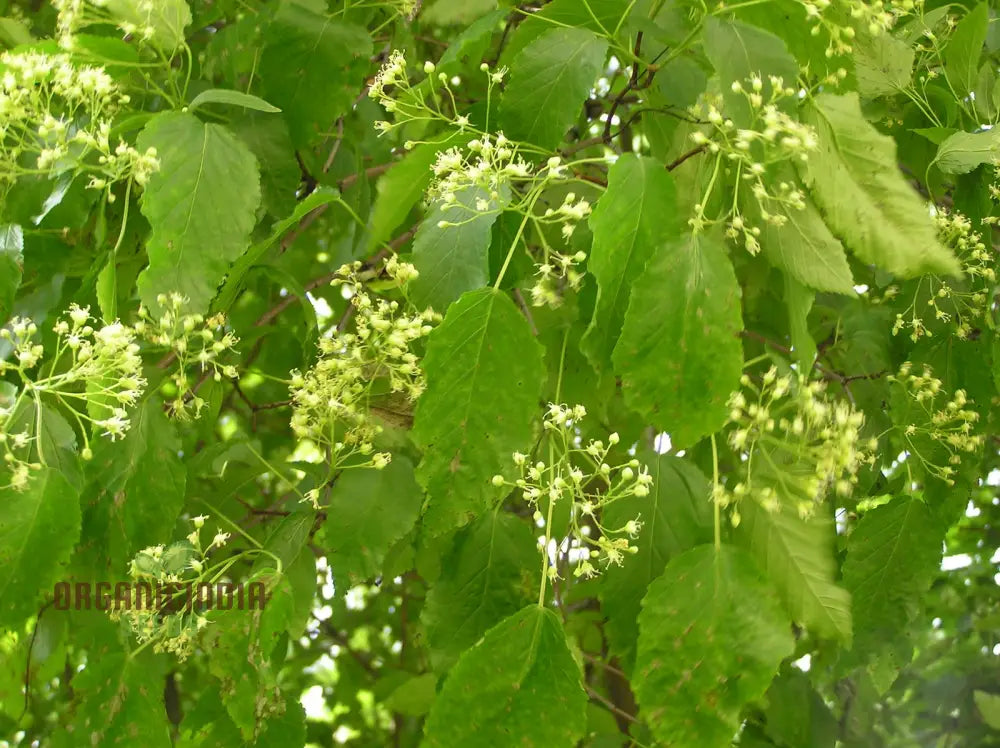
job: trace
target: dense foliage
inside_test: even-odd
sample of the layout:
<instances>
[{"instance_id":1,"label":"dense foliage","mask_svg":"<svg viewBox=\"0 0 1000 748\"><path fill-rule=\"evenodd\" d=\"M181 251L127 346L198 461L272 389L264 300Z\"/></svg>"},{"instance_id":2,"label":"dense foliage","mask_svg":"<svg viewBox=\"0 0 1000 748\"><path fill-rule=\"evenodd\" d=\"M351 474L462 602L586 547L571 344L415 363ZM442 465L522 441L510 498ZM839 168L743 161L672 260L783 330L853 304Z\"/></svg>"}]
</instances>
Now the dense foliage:
<instances>
[{"instance_id":1,"label":"dense foliage","mask_svg":"<svg viewBox=\"0 0 1000 748\"><path fill-rule=\"evenodd\" d=\"M0 3L0 618L0 736L19 746L726 746L1000 746L1000 515L997 410L1000 383L995 228L1000 217L1000 25L991 4L836 0L555 0L513 5L507 0L24 0ZM186 605L186 590L203 583L257 585L268 605ZM170 605L142 605L142 587L172 584Z\"/></svg>"}]
</instances>

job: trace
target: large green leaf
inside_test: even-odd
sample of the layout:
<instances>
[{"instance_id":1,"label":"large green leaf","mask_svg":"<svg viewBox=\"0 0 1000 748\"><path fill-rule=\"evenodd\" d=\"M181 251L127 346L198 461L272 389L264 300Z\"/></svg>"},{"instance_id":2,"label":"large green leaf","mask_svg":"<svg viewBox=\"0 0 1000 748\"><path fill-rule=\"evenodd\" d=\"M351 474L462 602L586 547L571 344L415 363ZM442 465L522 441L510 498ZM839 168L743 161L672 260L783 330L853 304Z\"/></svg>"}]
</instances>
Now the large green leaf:
<instances>
[{"instance_id":1,"label":"large green leaf","mask_svg":"<svg viewBox=\"0 0 1000 748\"><path fill-rule=\"evenodd\" d=\"M785 85L794 85L798 75L798 64L788 52L785 43L778 37L763 29L736 21L726 21L710 16L706 20L704 35L705 52L722 83L722 93L726 106L726 113L739 125L745 126L750 124L750 107L745 95L730 90L730 82L737 81L744 83L753 75L762 76L764 97L771 97L770 75L781 77Z\"/></svg>"},{"instance_id":2,"label":"large green leaf","mask_svg":"<svg viewBox=\"0 0 1000 748\"><path fill-rule=\"evenodd\" d=\"M257 161L247 147L222 125L203 123L191 114L169 111L151 119L138 138L139 150L156 147L161 170L153 175L143 195L142 211L153 229L146 245L150 265L138 278L140 296L145 304L155 309L157 294L179 292L190 299L190 312L205 312L232 263L247 250L261 196Z\"/></svg>"},{"instance_id":3,"label":"large green leaf","mask_svg":"<svg viewBox=\"0 0 1000 748\"><path fill-rule=\"evenodd\" d=\"M469 187L457 193L455 203L448 205L438 202L422 223L414 239L412 261L420 275L409 284L411 300L420 308L431 306L442 313L465 292L481 288L489 281L489 251L492 227L498 217L502 201L492 200L486 190L480 187ZM481 200L486 201L489 206L489 211L476 211L476 203ZM456 225L438 226L442 221Z\"/></svg>"},{"instance_id":4,"label":"large green leaf","mask_svg":"<svg viewBox=\"0 0 1000 748\"><path fill-rule=\"evenodd\" d=\"M680 457L660 456L648 463L653 479L652 491L646 496L614 503L605 510L602 521L608 527L619 527L639 515L641 529L634 543L639 551L620 566L612 565L602 575L601 605L607 619L606 631L613 650L621 654L629 664L634 656L638 629L637 620L643 598L650 583L660 575L669 560L698 545L712 541L713 529L709 484L698 469Z\"/></svg>"},{"instance_id":5,"label":"large green leaf","mask_svg":"<svg viewBox=\"0 0 1000 748\"><path fill-rule=\"evenodd\" d=\"M653 159L626 154L613 165L609 172L608 187L591 216L590 223L594 236L588 267L598 283L598 292L592 319L580 345L597 369L605 368L609 362L625 316L631 287L657 249L679 236L681 227L676 208L676 198L673 180L662 164Z\"/></svg>"},{"instance_id":6,"label":"large green leaf","mask_svg":"<svg viewBox=\"0 0 1000 748\"><path fill-rule=\"evenodd\" d=\"M429 494L424 520L432 534L440 534L465 523L482 512L496 495L489 478L498 473L513 474L512 452L528 450L545 373L542 362L542 348L532 336L529 325L513 302L503 293L491 288L467 293L449 309L444 321L430 336L423 365L428 384L416 407L412 437L424 453L416 477Z\"/></svg>"},{"instance_id":7,"label":"large green leaf","mask_svg":"<svg viewBox=\"0 0 1000 748\"><path fill-rule=\"evenodd\" d=\"M844 584L852 593L855 636L854 652L861 656L877 651L897 639L919 610L923 596L939 568L944 528L928 507L920 500L910 497L901 497L867 512L848 538L847 553L843 568Z\"/></svg>"},{"instance_id":8,"label":"large green leaf","mask_svg":"<svg viewBox=\"0 0 1000 748\"><path fill-rule=\"evenodd\" d=\"M422 492L414 479L412 463L405 457L396 455L383 470L348 470L338 478L331 491L325 526L325 545L328 549L327 557L337 589L344 592L359 581L379 575L386 554L391 546L412 528L419 516L423 500Z\"/></svg>"},{"instance_id":9,"label":"large green leaf","mask_svg":"<svg viewBox=\"0 0 1000 748\"><path fill-rule=\"evenodd\" d=\"M102 441L95 445L93 460L87 464L88 481L83 493L85 505L89 503L88 520L85 524L88 534L106 533L107 555L113 576L124 574L129 560L142 548L169 542L173 535L174 524L183 504L186 484L186 468L179 456L181 446L175 426L163 413L161 400L149 397L131 416L132 426L121 441Z\"/></svg>"},{"instance_id":10,"label":"large green leaf","mask_svg":"<svg viewBox=\"0 0 1000 748\"><path fill-rule=\"evenodd\" d=\"M77 745L84 743L105 746L141 745L145 748L169 748L172 744L164 703L165 660L146 652L134 657L124 652L106 652L88 659L86 667L73 677L73 689L79 696L79 709L75 717L72 734L76 736L76 742L69 740L66 744Z\"/></svg>"},{"instance_id":11,"label":"large green leaf","mask_svg":"<svg viewBox=\"0 0 1000 748\"><path fill-rule=\"evenodd\" d=\"M24 240L21 226L14 224L0 226L0 324L5 323L11 314L16 293L21 282L22 272Z\"/></svg>"},{"instance_id":12,"label":"large green leaf","mask_svg":"<svg viewBox=\"0 0 1000 748\"><path fill-rule=\"evenodd\" d=\"M944 52L945 73L950 83L960 99L965 97L974 90L977 81L980 57L987 37L990 23L989 3L981 2L964 16L955 29L949 40Z\"/></svg>"},{"instance_id":13,"label":"large green leaf","mask_svg":"<svg viewBox=\"0 0 1000 748\"><path fill-rule=\"evenodd\" d=\"M265 33L265 45L260 62L260 73L266 99L283 111L296 147L303 147L331 132L336 119L350 111L352 103L361 90L372 49L371 38L365 28L317 14L295 3L283 2Z\"/></svg>"},{"instance_id":14,"label":"large green leaf","mask_svg":"<svg viewBox=\"0 0 1000 748\"><path fill-rule=\"evenodd\" d=\"M858 89L861 95L868 98L894 95L905 89L910 83L915 54L909 44L888 34L880 34L876 36L865 35L854 43L854 58Z\"/></svg>"},{"instance_id":15,"label":"large green leaf","mask_svg":"<svg viewBox=\"0 0 1000 748\"><path fill-rule=\"evenodd\" d=\"M0 491L0 572L0 628L15 627L37 612L36 602L43 593L50 594L79 537L81 520L77 492L58 471L50 468L43 468L34 473L26 489L21 493L8 488Z\"/></svg>"},{"instance_id":16,"label":"large green leaf","mask_svg":"<svg viewBox=\"0 0 1000 748\"><path fill-rule=\"evenodd\" d=\"M141 0L107 0L101 5L111 17L120 25L129 24L138 31L134 33L140 38L148 41L167 53L173 52L184 43L185 37L184 29L193 22L191 12L186 0L156 0L156 2L145 2Z\"/></svg>"},{"instance_id":17,"label":"large green leaf","mask_svg":"<svg viewBox=\"0 0 1000 748\"><path fill-rule=\"evenodd\" d=\"M685 447L718 430L727 419L726 399L737 386L742 368L742 348L737 335L742 328L739 285L725 250L714 241L703 236L689 235L662 248L635 282L620 338L613 352L614 370L621 376L626 402L656 427L669 433L675 446Z\"/></svg>"},{"instance_id":18,"label":"large green leaf","mask_svg":"<svg viewBox=\"0 0 1000 748\"><path fill-rule=\"evenodd\" d=\"M753 501L746 501L739 506L742 520L737 537L750 551L782 597L793 619L808 626L816 635L850 641L852 633L851 616L851 599L849 593L835 583L836 565L833 546L834 534L832 523L821 518L801 519L790 506L785 505L777 512L768 512Z\"/></svg>"},{"instance_id":19,"label":"large green leaf","mask_svg":"<svg viewBox=\"0 0 1000 748\"><path fill-rule=\"evenodd\" d=\"M701 545L671 560L660 577L651 584L640 613L638 651L632 683L645 720L661 746L728 746L740 726L742 706L763 696L783 659L795 650L790 626L775 595L747 553L729 546Z\"/></svg>"},{"instance_id":20,"label":"large green leaf","mask_svg":"<svg viewBox=\"0 0 1000 748\"><path fill-rule=\"evenodd\" d=\"M376 188L377 192L369 221L368 251L371 251L391 237L396 228L400 226L408 214L420 200L433 175L431 168L439 152L455 145L462 145L464 139L452 138L445 141L422 143L416 146L387 172L379 178ZM447 229L438 229L437 239L444 239L447 232L463 232L464 226ZM435 234L430 227L436 228L436 222L422 226L421 234Z\"/></svg>"},{"instance_id":21,"label":"large green leaf","mask_svg":"<svg viewBox=\"0 0 1000 748\"><path fill-rule=\"evenodd\" d=\"M553 611L533 604L506 619L489 631L475 647L467 651L450 672L430 712L425 727L425 746L447 748L461 746L469 748L514 745L544 748L571 748L584 736L586 696L582 687L580 669L570 651L560 619Z\"/></svg>"},{"instance_id":22,"label":"large green leaf","mask_svg":"<svg viewBox=\"0 0 1000 748\"><path fill-rule=\"evenodd\" d=\"M945 174L965 174L985 163L993 163L1000 155L1000 130L994 128L974 133L956 132L945 139L939 146L934 162Z\"/></svg>"},{"instance_id":23,"label":"large green leaf","mask_svg":"<svg viewBox=\"0 0 1000 748\"><path fill-rule=\"evenodd\" d=\"M863 117L857 94L842 95L820 94L806 110L805 120L816 128L819 145L803 169L806 182L829 227L859 258L903 277L912 277L931 272L956 275L961 271L958 262L938 240L925 205L901 174L897 166L895 141L877 132Z\"/></svg>"},{"instance_id":24,"label":"large green leaf","mask_svg":"<svg viewBox=\"0 0 1000 748\"><path fill-rule=\"evenodd\" d=\"M463 651L473 646L489 628L538 597L540 558L532 528L523 520L498 509L487 513L457 535L451 549L443 560L441 574L428 592L421 616L433 665L439 671L448 670Z\"/></svg>"},{"instance_id":25,"label":"large green leaf","mask_svg":"<svg viewBox=\"0 0 1000 748\"><path fill-rule=\"evenodd\" d=\"M804 210L789 209L781 211L788 221L780 227L764 221L760 241L763 253L771 263L785 271L802 284L821 291L848 294L854 294L854 282L843 245L830 231L824 222L811 198L807 196Z\"/></svg>"},{"instance_id":26,"label":"large green leaf","mask_svg":"<svg viewBox=\"0 0 1000 748\"><path fill-rule=\"evenodd\" d=\"M509 82L503 96L500 109L500 125L509 137L551 149L557 146L581 113L583 104L602 68L607 48L607 42L590 31L577 28L556 28L545 32L525 47L513 60L510 67Z\"/></svg>"}]
</instances>

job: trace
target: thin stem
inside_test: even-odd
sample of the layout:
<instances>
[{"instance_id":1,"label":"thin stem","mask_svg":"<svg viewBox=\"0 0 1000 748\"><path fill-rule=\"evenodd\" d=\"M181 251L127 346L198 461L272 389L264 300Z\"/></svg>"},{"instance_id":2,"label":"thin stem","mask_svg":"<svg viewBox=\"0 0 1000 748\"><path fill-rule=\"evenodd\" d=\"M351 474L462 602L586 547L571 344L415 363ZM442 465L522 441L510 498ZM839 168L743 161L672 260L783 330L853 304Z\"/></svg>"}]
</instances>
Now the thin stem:
<instances>
[{"instance_id":1,"label":"thin stem","mask_svg":"<svg viewBox=\"0 0 1000 748\"><path fill-rule=\"evenodd\" d=\"M721 511L719 503L716 496L713 496L714 520L714 544L717 553L721 550ZM719 473L717 445L714 433L711 437L711 441L713 464L713 487L719 486Z\"/></svg>"}]
</instances>

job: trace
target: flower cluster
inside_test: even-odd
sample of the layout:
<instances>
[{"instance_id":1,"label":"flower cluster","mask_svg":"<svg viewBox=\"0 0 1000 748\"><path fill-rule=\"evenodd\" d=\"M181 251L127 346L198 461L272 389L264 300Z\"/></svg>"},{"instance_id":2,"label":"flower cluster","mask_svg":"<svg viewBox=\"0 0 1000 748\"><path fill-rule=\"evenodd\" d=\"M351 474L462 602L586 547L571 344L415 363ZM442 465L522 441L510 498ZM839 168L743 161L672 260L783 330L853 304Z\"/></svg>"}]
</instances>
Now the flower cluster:
<instances>
[{"instance_id":1,"label":"flower cluster","mask_svg":"<svg viewBox=\"0 0 1000 748\"><path fill-rule=\"evenodd\" d=\"M373 418L371 410L374 399L398 394L409 401L415 400L424 390L424 377L413 345L429 333L439 316L429 310L416 314L401 313L400 302L374 298L363 286L367 278L359 261L342 267L334 284L346 286L354 312L354 332L335 331L319 340L320 356L314 366L304 373L293 371L290 389L293 409L291 428L298 438L307 439L326 452L331 465L342 466L348 458L359 455L365 460L361 465L382 469L390 460L390 453L374 453L373 440L383 429ZM390 258L383 268L391 279L403 284L418 274L411 265ZM318 498L314 491L306 496L315 504Z\"/></svg>"},{"instance_id":2,"label":"flower cluster","mask_svg":"<svg viewBox=\"0 0 1000 748\"><path fill-rule=\"evenodd\" d=\"M555 252L550 252L548 258L537 266L537 280L531 288L532 302L534 306L541 306L548 305L552 307L558 307L562 302L561 290L568 286L576 291L579 287L584 275L577 267L581 263L586 260L586 252L579 251L571 255Z\"/></svg>"},{"instance_id":3,"label":"flower cluster","mask_svg":"<svg viewBox=\"0 0 1000 748\"><path fill-rule=\"evenodd\" d=\"M43 374L38 370L46 353L44 346L36 342L37 326L28 320L14 317L8 328L0 330L0 338L9 342L13 349L11 361L0 361L0 375L13 370L20 380L20 391L15 401L9 408L0 408L0 442L3 446L4 460L13 473L9 484L19 491L27 485L30 470L47 463L41 438L47 411L43 406L47 401L74 418L84 445L81 455L87 460L91 455L88 432L116 439L122 437L131 425L126 408L134 406L146 386L134 330L118 321L100 326L90 317L89 309L74 304L53 328L56 335L55 350L48 362L48 374ZM30 408L35 412L33 425L29 426L26 412Z\"/></svg>"},{"instance_id":4,"label":"flower cluster","mask_svg":"<svg viewBox=\"0 0 1000 748\"><path fill-rule=\"evenodd\" d=\"M652 479L647 469L635 458L620 464L608 464L609 454L619 440L618 434L612 433L606 441L592 440L585 446L578 446L577 425L586 415L585 407L549 404L543 425L553 446L549 463L539 460L533 463L524 454L514 453L513 460L520 476L512 483L499 474L491 480L496 487L515 488L534 510L534 520L550 534L553 508L559 502L570 502L570 556L577 561L574 576L589 578L599 573L598 566L621 565L626 554L636 553L638 548L630 542L638 536L641 525L639 516L618 528L602 525L602 509L620 500L650 494ZM556 566L547 566L548 575L553 580L558 574ZM540 506L543 501L547 512L545 517Z\"/></svg>"},{"instance_id":5,"label":"flower cluster","mask_svg":"<svg viewBox=\"0 0 1000 748\"><path fill-rule=\"evenodd\" d=\"M827 397L825 383L790 374L779 376L774 366L763 375L759 388L747 374L741 378L742 389L729 397L728 441L733 450L744 457L737 472L737 480L726 486L717 483L713 488L713 499L724 507L734 505L731 517L734 525L739 525L738 503L748 496L770 512L781 510L782 502L790 502L801 517L809 517L832 488L839 495L850 495L857 480L856 473L864 462L872 463L874 458L862 450L860 432L864 422L864 415L845 402ZM866 445L872 452L877 445L872 441Z\"/></svg>"},{"instance_id":6,"label":"flower cluster","mask_svg":"<svg viewBox=\"0 0 1000 748\"><path fill-rule=\"evenodd\" d=\"M226 318L221 313L207 318L199 314L184 314L183 309L190 301L179 293L159 294L157 301L161 311L156 316L143 306L139 307L139 319L134 326L137 333L152 344L168 349L178 364L170 377L176 389L176 395L168 404L171 413L178 418L199 417L205 401L193 393L190 373L192 369L205 373L210 372L215 381L237 377L236 366L223 362L225 357L239 341L233 333L226 329Z\"/></svg>"},{"instance_id":7,"label":"flower cluster","mask_svg":"<svg viewBox=\"0 0 1000 748\"><path fill-rule=\"evenodd\" d=\"M731 90L747 100L750 119L748 126L742 129L721 112L722 99L718 96L709 96L691 108L694 115L707 121L711 129L709 134L699 129L691 134L692 141L717 157L717 165L724 162L735 175L736 187L727 232L729 239L741 237L746 250L755 255L760 249L759 241L760 227L751 225L751 220L740 211L738 198L742 183L748 184L759 208L760 219L777 226L787 223L787 210L801 210L806 206L804 193L794 181L779 181L767 178L769 166L796 160L807 161L809 152L817 147L818 141L813 129L795 119L782 110L782 100L796 97L798 92L779 77L771 76L766 82L758 75L753 75L745 82L733 81ZM705 217L704 210L714 185L714 180L699 204L695 205L695 215L688 222L696 231L702 230L709 222Z\"/></svg>"},{"instance_id":8,"label":"flower cluster","mask_svg":"<svg viewBox=\"0 0 1000 748\"><path fill-rule=\"evenodd\" d=\"M971 402L964 390L958 389L949 399L942 388L941 380L933 377L931 369L925 365L920 375L913 373L911 363L906 361L895 375L886 378L898 386L906 418L911 423L897 427L907 451L914 456L928 473L944 481L949 485L954 485L955 466L960 464L962 454L976 453L984 444L984 437L973 433L974 425L979 420L979 413L967 407ZM932 449L936 447L943 449L947 456L947 465L936 464Z\"/></svg>"},{"instance_id":9,"label":"flower cluster","mask_svg":"<svg viewBox=\"0 0 1000 748\"><path fill-rule=\"evenodd\" d=\"M953 334L961 340L968 339L976 322L984 320L989 311L997 275L995 270L996 258L979 233L973 230L970 220L959 213L950 213L939 208L933 217L938 236L945 245L952 249L962 264L964 278L960 288L951 281L932 274L917 279L909 306L895 317L892 334L896 335L904 329L910 329L910 339L915 342L923 336L932 337L934 333L919 312L924 305L933 311L933 320L945 325L954 324ZM899 294L899 286L889 286L878 301L883 303Z\"/></svg>"},{"instance_id":10,"label":"flower cluster","mask_svg":"<svg viewBox=\"0 0 1000 748\"><path fill-rule=\"evenodd\" d=\"M455 146L439 153L432 169L435 178L428 191L429 198L440 200L446 208L457 204L457 196L465 190L474 189L485 194L490 199L480 198L475 207L475 213L489 212L492 208L489 201L499 202L501 193L512 180L529 180L533 178L533 169L518 154L518 146L499 132L494 139L487 134L468 143L466 153Z\"/></svg>"},{"instance_id":11,"label":"flower cluster","mask_svg":"<svg viewBox=\"0 0 1000 748\"><path fill-rule=\"evenodd\" d=\"M192 653L197 634L208 625L209 621L197 608L184 599L203 581L217 581L207 556L216 548L222 548L231 536L227 532L218 532L210 543L203 548L200 535L206 516L192 517L194 528L184 541L174 543L167 547L159 545L146 548L138 552L129 565L129 576L132 583L128 587L128 599L109 608L108 615L115 622L124 618L140 644L152 643L153 651L172 653L182 662ZM165 588L168 592L168 599L159 599L157 605L152 604L153 590L160 594Z\"/></svg>"},{"instance_id":12,"label":"flower cluster","mask_svg":"<svg viewBox=\"0 0 1000 748\"><path fill-rule=\"evenodd\" d=\"M3 146L0 158L0 195L5 194L21 175L56 174L76 168L89 172L92 177L88 187L102 190L113 182L131 179L142 186L159 167L156 150L151 147L142 153L121 140L113 146L110 141L111 123L121 106L128 103L129 97L121 92L102 67L73 65L68 55L36 52L5 52L0 57L0 111L4 124L0 134Z\"/></svg>"}]
</instances>

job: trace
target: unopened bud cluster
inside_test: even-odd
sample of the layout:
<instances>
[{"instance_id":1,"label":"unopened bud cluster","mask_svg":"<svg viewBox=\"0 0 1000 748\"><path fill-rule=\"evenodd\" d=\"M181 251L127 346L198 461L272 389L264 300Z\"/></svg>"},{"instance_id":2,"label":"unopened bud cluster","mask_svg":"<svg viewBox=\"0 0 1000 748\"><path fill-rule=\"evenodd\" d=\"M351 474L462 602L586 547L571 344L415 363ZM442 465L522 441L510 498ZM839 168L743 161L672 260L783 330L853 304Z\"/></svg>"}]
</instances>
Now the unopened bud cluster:
<instances>
[{"instance_id":1,"label":"unopened bud cluster","mask_svg":"<svg viewBox=\"0 0 1000 748\"><path fill-rule=\"evenodd\" d=\"M930 368L925 365L920 374L913 373L911 363L906 361L895 375L889 375L887 379L899 387L910 406L905 413L909 424L897 426L906 449L926 472L954 486L955 466L961 464L963 454L974 454L983 446L984 436L972 433L980 414L968 406L972 404L964 390L959 389L949 398L942 387L942 381L934 377ZM927 445L927 440L947 452L947 464L937 464Z\"/></svg>"},{"instance_id":2,"label":"unopened bud cluster","mask_svg":"<svg viewBox=\"0 0 1000 748\"><path fill-rule=\"evenodd\" d=\"M167 403L171 414L180 420L199 416L205 402L193 392L192 372L198 372L202 375L210 374L215 381L220 381L223 377L231 379L237 376L236 366L224 362L239 340L227 327L225 315L219 314L206 318L200 314L188 314L183 311L190 301L180 293L159 294L156 301L160 311L155 314L142 305L139 309L139 319L134 326L137 334L154 345L168 349L176 360L170 378L176 389L176 396Z\"/></svg>"},{"instance_id":3,"label":"unopened bud cluster","mask_svg":"<svg viewBox=\"0 0 1000 748\"><path fill-rule=\"evenodd\" d=\"M911 12L916 8L922 6L922 1L905 0L891 3L880 0L873 2L865 2L858 0L798 0L812 26L811 32L813 36L818 36L824 32L828 35L827 57L852 53L858 27L873 38L891 30L899 17Z\"/></svg>"},{"instance_id":4,"label":"unopened bud cluster","mask_svg":"<svg viewBox=\"0 0 1000 748\"><path fill-rule=\"evenodd\" d=\"M759 386L746 374L741 379L742 389L729 397L728 443L742 457L735 479L725 486L717 484L713 487L713 498L724 507L733 506L731 517L734 526L740 523L739 502L749 497L771 513L779 510L789 504L802 518L809 518L832 489L841 497L852 493L860 464L873 462L874 440L867 443L868 455L861 449L860 433L865 417L846 402L830 398L826 393L826 383L791 374L779 376L774 366L763 375Z\"/></svg>"},{"instance_id":5,"label":"unopened bud cluster","mask_svg":"<svg viewBox=\"0 0 1000 748\"><path fill-rule=\"evenodd\" d=\"M620 500L649 495L653 479L637 459L612 464L609 454L619 441L618 433L610 434L606 442L592 439L584 446L578 446L577 426L587 413L582 405L570 406L550 403L543 424L553 447L551 463L540 460L533 462L524 454L514 452L513 461L519 475L512 483L500 474L491 480L496 487L516 488L533 509L535 522L550 532L539 504L543 503L551 515L551 507L560 502L570 502L570 548L576 550L577 561L574 576L587 578L597 575L600 566L621 565L626 555L636 553L638 549L631 541L638 536L641 525L639 516L620 527L602 525L602 509ZM555 566L548 566L549 578L555 578L557 571Z\"/></svg>"},{"instance_id":6,"label":"unopened bud cluster","mask_svg":"<svg viewBox=\"0 0 1000 748\"><path fill-rule=\"evenodd\" d=\"M752 219L742 213L739 206L739 195L743 184L748 185L755 200L761 220L782 227L788 220L787 211L805 208L805 195L796 181L781 181L768 178L768 168L778 164L807 160L810 152L816 149L818 143L815 131L782 111L782 100L796 98L798 90L779 77L770 76L766 82L760 75L753 75L745 82L735 81L730 85L733 93L741 95L747 100L750 119L748 127L740 127L721 111L722 100L721 96L708 96L691 109L694 115L707 121L711 129L708 133L698 129L690 135L693 141L715 155L733 176L735 183L730 222L727 227L727 236L732 239L742 238L742 243L751 255L759 252L760 227L752 225ZM705 207L715 185L711 183L700 203L695 205L695 215L688 221L695 231L701 231L709 222L704 216Z\"/></svg>"},{"instance_id":7,"label":"unopened bud cluster","mask_svg":"<svg viewBox=\"0 0 1000 748\"><path fill-rule=\"evenodd\" d=\"M408 123L435 120L447 123L462 129L469 127L469 118L457 111L455 94L451 86L460 82L437 69L433 62L425 62L422 67L428 85L411 86L406 71L407 63L402 51L394 50L373 79L368 91L369 97L380 103L387 112L393 115L393 121L377 121L374 128L380 133L390 132ZM488 91L492 94L493 87L501 83L507 72L507 68L492 69L484 63L480 69L486 76Z\"/></svg>"},{"instance_id":8,"label":"unopened bud cluster","mask_svg":"<svg viewBox=\"0 0 1000 748\"><path fill-rule=\"evenodd\" d=\"M328 453L331 463L339 465L349 458L360 455L364 465L380 469L389 463L390 453L375 453L373 441L383 428L372 418L371 407L378 398L397 393L413 402L424 390L424 378L414 346L431 331L439 316L429 310L415 314L405 314L399 302L375 298L365 289L361 262L341 267L335 285L346 285L351 293L350 301L354 309L354 332L336 332L319 340L320 356L315 365L304 373L293 371L290 388L293 411L290 426L297 437L309 440ZM385 273L401 285L418 274L413 266L391 258L384 267ZM318 496L308 496L315 504Z\"/></svg>"}]
</instances>

